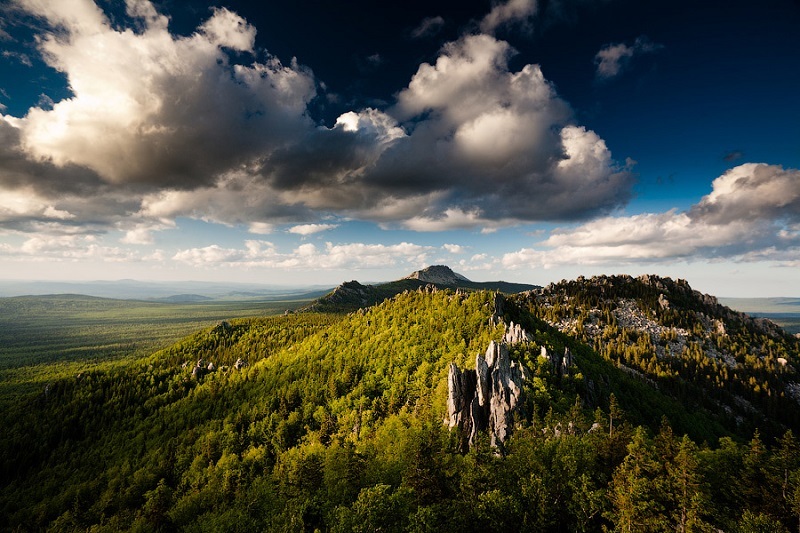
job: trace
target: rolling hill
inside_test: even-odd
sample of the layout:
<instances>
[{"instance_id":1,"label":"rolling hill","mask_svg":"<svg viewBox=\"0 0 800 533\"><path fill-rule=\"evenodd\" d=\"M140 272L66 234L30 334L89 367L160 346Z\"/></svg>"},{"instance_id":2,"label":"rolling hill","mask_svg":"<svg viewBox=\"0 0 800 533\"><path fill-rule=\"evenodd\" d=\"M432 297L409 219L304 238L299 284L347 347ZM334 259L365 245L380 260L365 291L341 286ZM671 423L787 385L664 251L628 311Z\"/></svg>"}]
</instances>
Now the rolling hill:
<instances>
[{"instance_id":1,"label":"rolling hill","mask_svg":"<svg viewBox=\"0 0 800 533\"><path fill-rule=\"evenodd\" d=\"M442 265L435 265L415 272L399 280L375 285L362 284L355 280L343 283L305 308L310 311L337 312L350 311L374 305L405 291L412 290L418 290L429 285L439 288L449 288L453 289L498 291L506 293L516 293L534 289L539 286L500 281L492 282L474 282Z\"/></svg>"},{"instance_id":2,"label":"rolling hill","mask_svg":"<svg viewBox=\"0 0 800 533\"><path fill-rule=\"evenodd\" d=\"M13 530L362 531L549 531L786 530L797 525L800 497L800 446L792 433L800 421L797 387L800 356L797 339L773 324L729 309L677 279L618 276L567 281L514 294L454 287L415 278L373 287L349 283L343 301L334 300L338 290L319 301L339 312L298 312L280 316L231 320L195 333L170 347L129 364L56 379L3 413L0 443L0 528Z\"/></svg>"}]
</instances>

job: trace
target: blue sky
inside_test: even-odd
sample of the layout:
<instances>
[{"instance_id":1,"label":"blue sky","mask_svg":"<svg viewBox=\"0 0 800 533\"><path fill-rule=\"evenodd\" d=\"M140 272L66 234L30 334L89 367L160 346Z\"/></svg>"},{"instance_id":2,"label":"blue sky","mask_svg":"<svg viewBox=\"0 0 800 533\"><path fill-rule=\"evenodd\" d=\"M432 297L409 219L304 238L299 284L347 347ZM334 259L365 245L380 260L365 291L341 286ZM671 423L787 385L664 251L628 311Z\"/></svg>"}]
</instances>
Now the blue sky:
<instances>
[{"instance_id":1,"label":"blue sky","mask_svg":"<svg viewBox=\"0 0 800 533\"><path fill-rule=\"evenodd\" d=\"M791 0L674 2L547 0L405 2L400 6L368 1L278 3L121 0L10 1L0 8L0 278L64 280L118 279L239 281L292 284L390 280L431 264L445 263L472 279L546 283L580 275L650 273L687 279L697 289L722 296L798 296L800 285L800 3Z\"/></svg>"}]
</instances>

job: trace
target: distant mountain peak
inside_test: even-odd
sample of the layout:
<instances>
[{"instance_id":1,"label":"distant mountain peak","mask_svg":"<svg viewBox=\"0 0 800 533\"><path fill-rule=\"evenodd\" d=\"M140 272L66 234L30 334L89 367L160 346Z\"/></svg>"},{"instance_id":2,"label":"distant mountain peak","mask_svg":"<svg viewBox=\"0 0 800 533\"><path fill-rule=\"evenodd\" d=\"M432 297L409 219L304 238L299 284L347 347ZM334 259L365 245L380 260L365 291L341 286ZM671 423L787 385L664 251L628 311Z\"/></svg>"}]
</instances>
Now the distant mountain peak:
<instances>
[{"instance_id":1,"label":"distant mountain peak","mask_svg":"<svg viewBox=\"0 0 800 533\"><path fill-rule=\"evenodd\" d=\"M470 280L464 276L454 272L450 267L443 265L434 265L414 272L402 279L414 279L428 283L447 285L456 285L461 282L470 282Z\"/></svg>"}]
</instances>

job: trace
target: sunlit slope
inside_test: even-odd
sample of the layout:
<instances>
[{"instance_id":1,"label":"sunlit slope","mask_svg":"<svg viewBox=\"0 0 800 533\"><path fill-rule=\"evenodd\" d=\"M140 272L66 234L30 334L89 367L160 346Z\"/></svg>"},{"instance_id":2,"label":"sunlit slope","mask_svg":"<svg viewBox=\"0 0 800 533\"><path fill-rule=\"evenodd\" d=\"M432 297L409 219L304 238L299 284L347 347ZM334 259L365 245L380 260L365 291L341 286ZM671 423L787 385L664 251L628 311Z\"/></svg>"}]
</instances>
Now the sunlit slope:
<instances>
[{"instance_id":1,"label":"sunlit slope","mask_svg":"<svg viewBox=\"0 0 800 533\"><path fill-rule=\"evenodd\" d=\"M714 444L723 435L750 437L749 429L722 410L697 405L695 397L669 388L643 371L634 372L606 347L632 339L631 333L609 327L604 342L569 333L556 318L584 314L583 308L552 287L543 292L502 298L495 293L425 289L403 292L375 306L345 314L300 313L219 323L143 360L52 381L44 392L24 400L3 414L0 528L84 530L159 529L274 531L356 530L367 524L391 523L390 530L452 530L469 530L475 526L559 531L558 526L596 530L618 523L610 495L612 475L623 463L636 426L656 434L665 416L677 434ZM448 366L472 369L491 341L500 341L512 321L525 327L530 340L509 347L512 359L525 367L524 400L515 415L514 432L502 456L488 449L488 438L465 454L458 434L447 430ZM577 510L518 508L510 504L540 494L581 503L585 490L596 491L598 510L585 517ZM737 522L732 510L742 503L733 496L714 507L719 525ZM575 360L566 372L557 372L547 355L571 351ZM562 479L539 480L521 472L564 469ZM671 298L674 321L697 319L681 317L683 300ZM589 293L586 314L604 303ZM646 291L639 295L645 310L657 295ZM785 427L779 420L769 419L769 428ZM483 498L478 506L466 504L468 498ZM532 449L544 454L533 463Z\"/></svg>"}]
</instances>

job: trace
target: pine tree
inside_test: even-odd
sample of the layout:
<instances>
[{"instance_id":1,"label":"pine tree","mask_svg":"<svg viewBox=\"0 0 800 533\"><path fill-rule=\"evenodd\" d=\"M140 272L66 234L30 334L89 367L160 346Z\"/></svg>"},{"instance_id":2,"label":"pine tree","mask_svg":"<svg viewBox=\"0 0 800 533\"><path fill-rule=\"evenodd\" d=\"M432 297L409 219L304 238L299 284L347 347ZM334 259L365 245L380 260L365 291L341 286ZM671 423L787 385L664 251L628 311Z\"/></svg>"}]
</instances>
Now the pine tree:
<instances>
[{"instance_id":1,"label":"pine tree","mask_svg":"<svg viewBox=\"0 0 800 533\"><path fill-rule=\"evenodd\" d=\"M667 467L672 498L674 506L672 517L675 530L682 533L709 531L710 525L703 520L701 516L707 503L708 497L704 489L696 457L698 448L688 436L684 436L679 445L673 461Z\"/></svg>"},{"instance_id":2,"label":"pine tree","mask_svg":"<svg viewBox=\"0 0 800 533\"><path fill-rule=\"evenodd\" d=\"M634 431L632 440L628 446L628 454L614 473L609 490L609 499L613 508L609 515L615 526L615 530L624 533L664 531L667 526L663 512L663 507L657 499L661 486L661 481L658 476L659 467L652 445L648 440L643 427L637 427Z\"/></svg>"}]
</instances>

